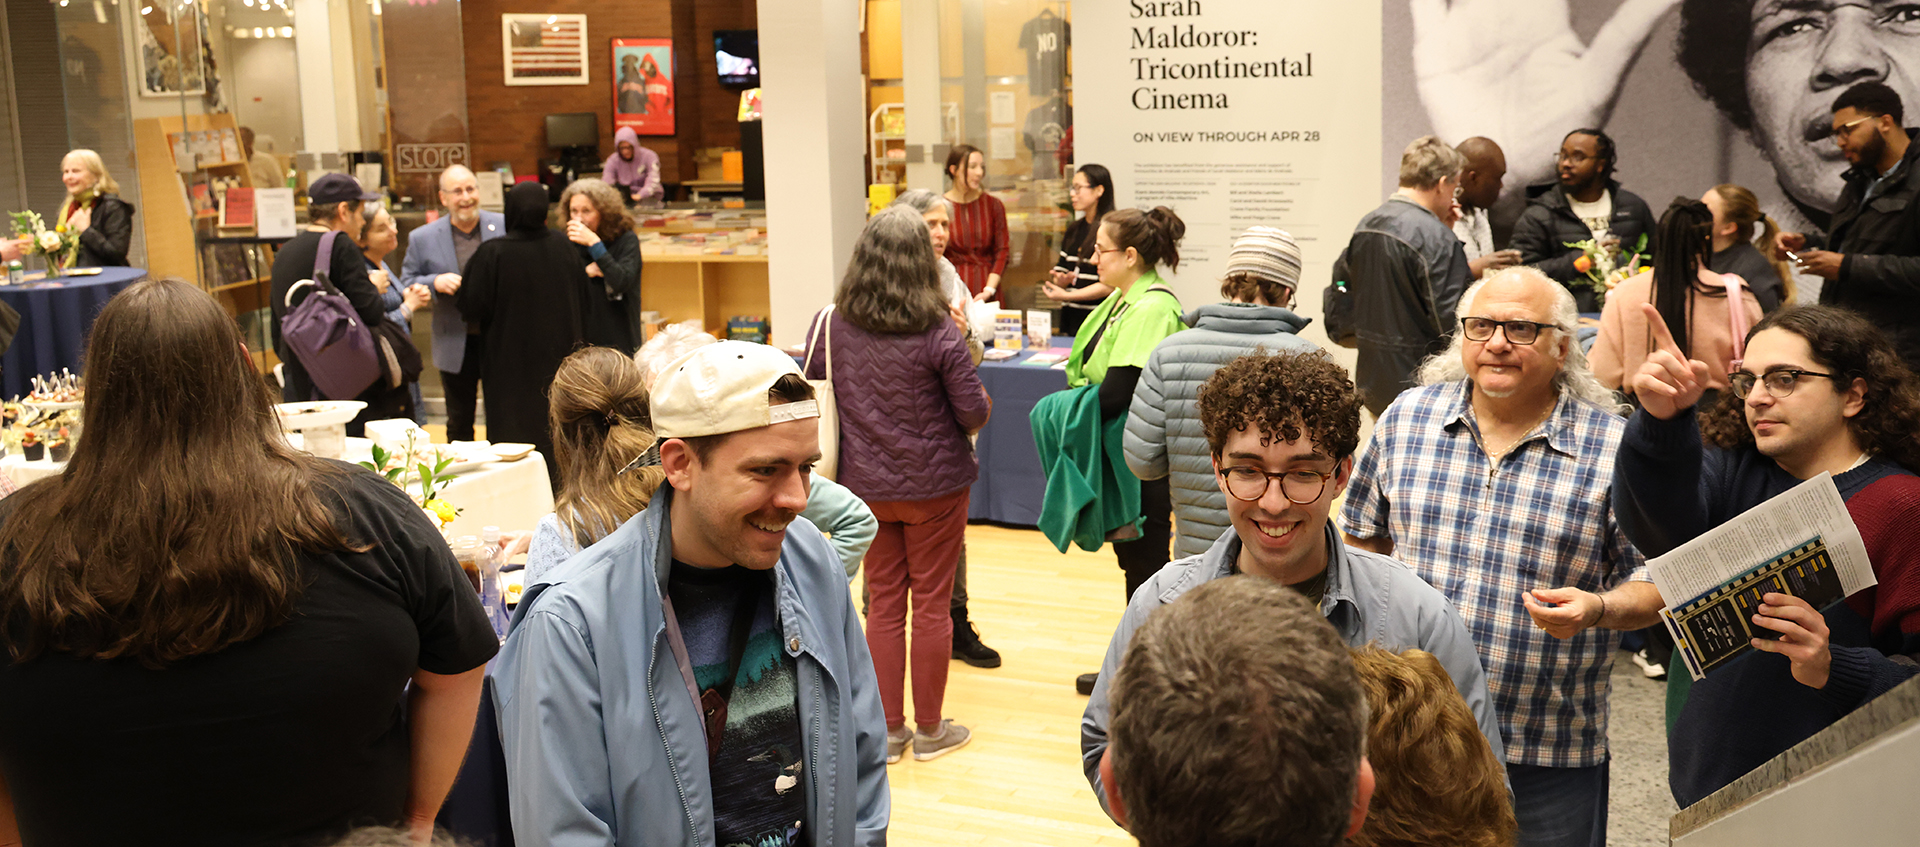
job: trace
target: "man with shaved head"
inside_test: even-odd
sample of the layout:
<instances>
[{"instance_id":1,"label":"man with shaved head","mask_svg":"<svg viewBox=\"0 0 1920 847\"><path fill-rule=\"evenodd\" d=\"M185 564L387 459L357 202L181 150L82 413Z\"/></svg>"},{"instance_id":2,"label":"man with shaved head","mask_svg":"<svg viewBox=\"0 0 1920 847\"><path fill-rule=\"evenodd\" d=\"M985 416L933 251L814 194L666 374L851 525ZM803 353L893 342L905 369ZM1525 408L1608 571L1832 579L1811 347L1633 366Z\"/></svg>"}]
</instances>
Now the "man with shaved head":
<instances>
[{"instance_id":1,"label":"man with shaved head","mask_svg":"<svg viewBox=\"0 0 1920 847\"><path fill-rule=\"evenodd\" d=\"M1517 250L1496 250L1489 217L1491 207L1499 198L1508 166L1501 146L1488 138L1476 136L1462 142L1454 148L1466 159L1457 193L1461 216L1453 225L1453 230L1463 243L1472 277L1478 280L1488 272L1519 264L1521 256Z\"/></svg>"},{"instance_id":2,"label":"man with shaved head","mask_svg":"<svg viewBox=\"0 0 1920 847\"><path fill-rule=\"evenodd\" d=\"M402 271L402 285L430 285L434 292L432 358L440 371L446 405L448 441L473 440L481 363L484 357L483 342L476 327L468 325L454 305L453 296L459 289L465 265L482 242L505 234L504 219L500 213L480 210L476 176L464 165L452 165L439 176L439 197L448 214L410 233Z\"/></svg>"}]
</instances>

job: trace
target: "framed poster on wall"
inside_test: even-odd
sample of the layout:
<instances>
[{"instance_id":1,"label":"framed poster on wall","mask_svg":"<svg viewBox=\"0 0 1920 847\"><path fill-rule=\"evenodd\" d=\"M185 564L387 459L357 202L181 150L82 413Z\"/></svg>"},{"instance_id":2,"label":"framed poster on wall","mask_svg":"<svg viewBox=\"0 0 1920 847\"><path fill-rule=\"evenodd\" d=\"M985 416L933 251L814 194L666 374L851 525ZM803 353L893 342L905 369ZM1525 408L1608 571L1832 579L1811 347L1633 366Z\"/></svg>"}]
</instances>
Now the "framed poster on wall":
<instances>
[{"instance_id":1,"label":"framed poster on wall","mask_svg":"<svg viewBox=\"0 0 1920 847\"><path fill-rule=\"evenodd\" d=\"M163 98L205 94L204 40L206 24L202 11L196 2L147 4L145 13L133 18L135 60L131 67L135 80L135 89L141 97Z\"/></svg>"},{"instance_id":2,"label":"framed poster on wall","mask_svg":"<svg viewBox=\"0 0 1920 847\"><path fill-rule=\"evenodd\" d=\"M585 14L502 14L502 35L504 84L511 86L584 85L588 83L588 70L586 40L587 20Z\"/></svg>"},{"instance_id":3,"label":"framed poster on wall","mask_svg":"<svg viewBox=\"0 0 1920 847\"><path fill-rule=\"evenodd\" d=\"M614 128L630 127L643 136L669 136L675 133L674 102L674 70L671 41L667 38L612 38L612 47L614 110Z\"/></svg>"}]
</instances>

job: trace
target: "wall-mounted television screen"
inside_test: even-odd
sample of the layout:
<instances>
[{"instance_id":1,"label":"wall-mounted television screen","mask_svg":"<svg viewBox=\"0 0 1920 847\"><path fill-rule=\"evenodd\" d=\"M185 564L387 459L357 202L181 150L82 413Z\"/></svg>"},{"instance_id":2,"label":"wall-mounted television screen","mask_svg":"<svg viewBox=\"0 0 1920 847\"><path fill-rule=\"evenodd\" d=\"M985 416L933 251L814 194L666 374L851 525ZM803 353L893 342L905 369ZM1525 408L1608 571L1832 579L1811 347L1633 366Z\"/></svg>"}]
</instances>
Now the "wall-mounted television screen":
<instances>
[{"instance_id":1,"label":"wall-mounted television screen","mask_svg":"<svg viewBox=\"0 0 1920 847\"><path fill-rule=\"evenodd\" d=\"M596 114L592 112L549 114L545 116L545 130L547 146L551 148L586 147L597 146L599 139Z\"/></svg>"},{"instance_id":2,"label":"wall-mounted television screen","mask_svg":"<svg viewBox=\"0 0 1920 847\"><path fill-rule=\"evenodd\" d=\"M760 86L757 30L717 30L714 34L719 83L724 88L731 90L744 90Z\"/></svg>"}]
</instances>

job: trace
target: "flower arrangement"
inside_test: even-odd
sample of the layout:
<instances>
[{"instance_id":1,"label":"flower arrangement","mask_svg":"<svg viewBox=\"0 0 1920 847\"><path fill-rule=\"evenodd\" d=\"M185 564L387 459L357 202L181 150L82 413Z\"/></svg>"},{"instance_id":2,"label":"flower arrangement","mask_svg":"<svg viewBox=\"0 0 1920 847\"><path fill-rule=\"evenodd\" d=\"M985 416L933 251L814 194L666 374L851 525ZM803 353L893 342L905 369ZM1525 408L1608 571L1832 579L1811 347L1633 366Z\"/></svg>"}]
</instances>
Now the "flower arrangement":
<instances>
[{"instance_id":1,"label":"flower arrangement","mask_svg":"<svg viewBox=\"0 0 1920 847\"><path fill-rule=\"evenodd\" d=\"M453 456L436 456L430 449L423 454L410 434L404 451L390 452L376 444L371 449L372 461L358 464L381 475L404 491L408 490L410 481L418 480L419 494L408 494L443 533L462 511L439 496L446 484L458 477L444 472L455 461Z\"/></svg>"},{"instance_id":2,"label":"flower arrangement","mask_svg":"<svg viewBox=\"0 0 1920 847\"><path fill-rule=\"evenodd\" d=\"M1564 246L1582 251L1573 264L1575 271L1584 275L1586 279L1572 281L1569 285L1589 288L1597 293L1603 306L1612 288L1641 271L1652 258L1648 248L1648 236L1643 232L1634 245L1631 255L1623 262L1617 262L1618 253L1594 239L1570 242L1564 242Z\"/></svg>"},{"instance_id":3,"label":"flower arrangement","mask_svg":"<svg viewBox=\"0 0 1920 847\"><path fill-rule=\"evenodd\" d=\"M78 234L70 230L62 223L49 230L41 216L36 211L10 212L15 236L28 238L30 253L44 257L48 270L48 276L59 276L60 272L72 266L77 257L79 242Z\"/></svg>"}]
</instances>

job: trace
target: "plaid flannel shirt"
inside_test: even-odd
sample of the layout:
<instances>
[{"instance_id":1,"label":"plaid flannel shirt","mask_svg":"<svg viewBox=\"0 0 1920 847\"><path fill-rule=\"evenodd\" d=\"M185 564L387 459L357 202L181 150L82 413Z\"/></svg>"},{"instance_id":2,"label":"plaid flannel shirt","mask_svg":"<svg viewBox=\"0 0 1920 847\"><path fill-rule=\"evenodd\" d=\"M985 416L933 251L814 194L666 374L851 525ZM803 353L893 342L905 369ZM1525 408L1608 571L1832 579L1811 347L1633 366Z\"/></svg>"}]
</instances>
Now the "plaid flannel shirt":
<instances>
[{"instance_id":1,"label":"plaid flannel shirt","mask_svg":"<svg viewBox=\"0 0 1920 847\"><path fill-rule=\"evenodd\" d=\"M1453 602L1474 638L1486 668L1510 763L1554 767L1587 767L1606 761L1609 676L1621 633L1594 627L1562 642L1538 627L1523 606L1523 591L1568 585L1599 593L1628 580L1649 580L1643 558L1625 537L1613 514L1610 489L1616 450L1624 431L1624 420L1590 404L1561 397L1547 420L1491 466L1470 404L1470 384L1462 381L1418 387L1401 395L1381 417L1355 469L1340 517L1346 531L1359 538L1392 537L1395 557L1406 563Z\"/></svg>"}]
</instances>

